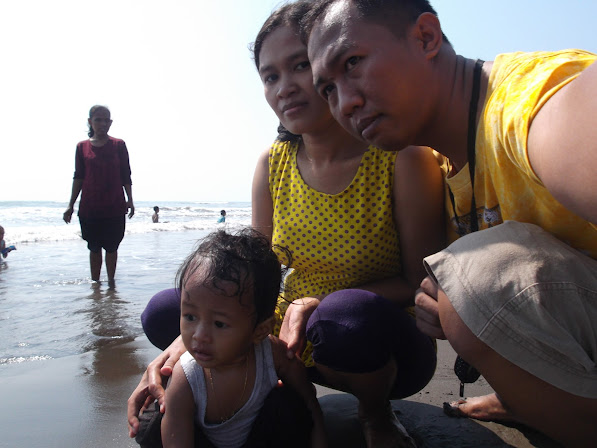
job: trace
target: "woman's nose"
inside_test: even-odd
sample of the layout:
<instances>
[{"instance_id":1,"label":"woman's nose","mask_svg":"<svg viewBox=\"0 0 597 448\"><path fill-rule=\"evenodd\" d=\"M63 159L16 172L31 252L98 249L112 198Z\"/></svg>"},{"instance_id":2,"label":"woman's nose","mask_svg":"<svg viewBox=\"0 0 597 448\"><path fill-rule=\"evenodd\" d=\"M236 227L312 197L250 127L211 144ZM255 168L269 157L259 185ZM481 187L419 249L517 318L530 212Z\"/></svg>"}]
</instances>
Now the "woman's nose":
<instances>
[{"instance_id":1,"label":"woman's nose","mask_svg":"<svg viewBox=\"0 0 597 448\"><path fill-rule=\"evenodd\" d=\"M295 82L291 78L287 77L283 77L278 85L277 97L284 98L289 96L297 91L297 86Z\"/></svg>"}]
</instances>

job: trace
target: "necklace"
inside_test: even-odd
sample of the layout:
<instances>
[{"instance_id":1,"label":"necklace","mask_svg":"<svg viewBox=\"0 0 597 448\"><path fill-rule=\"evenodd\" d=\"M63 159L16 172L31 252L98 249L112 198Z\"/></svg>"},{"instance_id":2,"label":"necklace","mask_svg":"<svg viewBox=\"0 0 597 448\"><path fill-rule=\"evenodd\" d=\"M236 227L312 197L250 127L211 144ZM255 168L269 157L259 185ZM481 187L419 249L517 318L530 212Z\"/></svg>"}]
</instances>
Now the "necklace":
<instances>
[{"instance_id":1,"label":"necklace","mask_svg":"<svg viewBox=\"0 0 597 448\"><path fill-rule=\"evenodd\" d=\"M228 420L234 416L241 407L243 398L245 394L248 378L248 366L249 356L247 353L245 364L245 377L244 381L243 390L241 394L238 402L233 411L230 415L222 417L222 414L219 402L217 399L215 390L214 385L211 369L205 369L207 374L210 385L212 392L213 397L218 413L220 420L220 424Z\"/></svg>"}]
</instances>

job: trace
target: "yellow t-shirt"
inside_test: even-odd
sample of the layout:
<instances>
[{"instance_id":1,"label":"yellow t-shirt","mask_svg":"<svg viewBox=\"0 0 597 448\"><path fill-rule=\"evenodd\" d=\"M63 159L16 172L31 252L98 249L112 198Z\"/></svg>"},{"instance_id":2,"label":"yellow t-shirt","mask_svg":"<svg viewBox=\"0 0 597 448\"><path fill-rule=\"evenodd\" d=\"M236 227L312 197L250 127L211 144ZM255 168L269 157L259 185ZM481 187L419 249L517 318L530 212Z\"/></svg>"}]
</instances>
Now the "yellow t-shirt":
<instances>
[{"instance_id":1,"label":"yellow t-shirt","mask_svg":"<svg viewBox=\"0 0 597 448\"><path fill-rule=\"evenodd\" d=\"M495 59L489 81L486 101L481 115L476 137L475 194L479 229L487 228L508 220L531 223L538 225L563 241L597 259L597 229L590 223L564 208L548 191L533 171L528 158L527 145L528 133L532 120L546 101L595 61L597 55L579 50L565 50L556 52L514 53L500 55ZM451 203L446 203L453 229L462 235L470 232L471 187L468 164L455 175L445 180L454 194L457 214L462 227L459 232Z\"/></svg>"},{"instance_id":2,"label":"yellow t-shirt","mask_svg":"<svg viewBox=\"0 0 597 448\"><path fill-rule=\"evenodd\" d=\"M396 152L384 151L371 146L364 155L356 174L350 185L343 191L337 194L328 194L317 191L305 183L300 174L296 160L298 144L276 141L270 150L269 167L269 186L273 204L273 225L272 244L286 247L292 254L292 272L286 277L284 289L285 299L290 301L310 295L325 295L338 290L352 288L368 282L399 275L401 268L398 233L394 223L392 193ZM282 299L276 312L278 318L274 334L279 334L279 325L289 303ZM310 343L302 358L307 366L311 366ZM286 262L282 253L278 252L282 262Z\"/></svg>"}]
</instances>

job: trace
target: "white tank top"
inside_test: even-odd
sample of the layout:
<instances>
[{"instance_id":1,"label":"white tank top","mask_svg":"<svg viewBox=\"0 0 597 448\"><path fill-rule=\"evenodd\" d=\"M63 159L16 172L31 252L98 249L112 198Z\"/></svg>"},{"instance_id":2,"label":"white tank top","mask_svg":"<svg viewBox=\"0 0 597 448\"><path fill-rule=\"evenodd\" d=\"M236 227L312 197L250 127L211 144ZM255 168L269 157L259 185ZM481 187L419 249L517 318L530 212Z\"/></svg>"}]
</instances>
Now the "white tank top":
<instances>
[{"instance_id":1,"label":"white tank top","mask_svg":"<svg viewBox=\"0 0 597 448\"><path fill-rule=\"evenodd\" d=\"M201 427L204 433L213 444L219 448L234 448L241 447L247 440L254 422L269 392L277 385L278 377L274 366L271 343L267 336L260 344L254 346L256 371L254 387L250 397L241 409L229 419L219 424L206 423L205 418L207 390L203 368L197 363L189 352L185 352L180 359L182 367L193 392L196 409L195 414L195 423Z\"/></svg>"}]
</instances>

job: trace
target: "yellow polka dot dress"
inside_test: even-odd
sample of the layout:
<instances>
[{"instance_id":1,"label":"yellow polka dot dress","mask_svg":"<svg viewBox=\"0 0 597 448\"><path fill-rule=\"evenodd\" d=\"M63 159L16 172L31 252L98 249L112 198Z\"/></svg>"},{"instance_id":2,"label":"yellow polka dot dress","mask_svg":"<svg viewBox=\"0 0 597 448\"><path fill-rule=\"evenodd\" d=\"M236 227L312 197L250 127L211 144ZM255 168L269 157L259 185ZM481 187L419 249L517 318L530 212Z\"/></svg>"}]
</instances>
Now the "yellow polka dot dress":
<instances>
[{"instance_id":1,"label":"yellow polka dot dress","mask_svg":"<svg viewBox=\"0 0 597 448\"><path fill-rule=\"evenodd\" d=\"M399 275L401 271L398 233L393 218L392 189L396 152L384 151L371 146L364 155L352 183L340 194L329 194L318 192L307 185L300 175L296 160L298 144L276 141L270 150L269 169L269 185L273 203L273 228L272 243L290 249L292 256L292 271L285 280L285 299L290 301L307 296L328 294L338 290L351 288L376 280ZM281 319L288 304L281 301L277 316Z\"/></svg>"}]
</instances>

